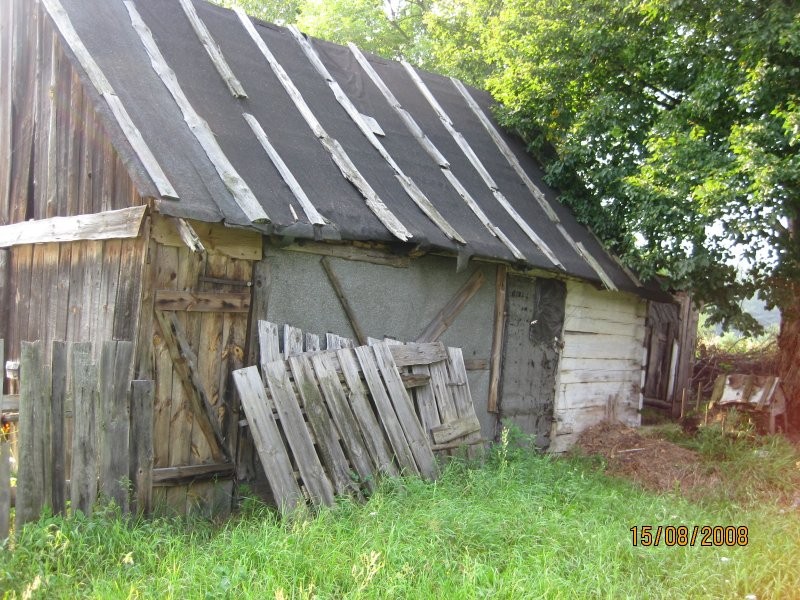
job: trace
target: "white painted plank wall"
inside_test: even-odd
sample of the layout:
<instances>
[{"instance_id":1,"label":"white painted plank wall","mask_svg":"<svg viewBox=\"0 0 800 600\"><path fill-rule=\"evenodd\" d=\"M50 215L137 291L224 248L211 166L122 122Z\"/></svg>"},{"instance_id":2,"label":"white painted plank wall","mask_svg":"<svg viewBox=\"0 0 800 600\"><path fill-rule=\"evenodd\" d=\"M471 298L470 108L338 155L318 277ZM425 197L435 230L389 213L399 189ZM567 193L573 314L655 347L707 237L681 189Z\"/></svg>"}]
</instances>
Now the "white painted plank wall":
<instances>
[{"instance_id":1,"label":"white painted plank wall","mask_svg":"<svg viewBox=\"0 0 800 600\"><path fill-rule=\"evenodd\" d=\"M632 426L640 425L641 379L646 311L646 301L630 294L600 290L579 282L567 282L563 347L556 384L553 430L551 436L551 452L563 452L576 442L581 432L604 419L613 419Z\"/></svg>"}]
</instances>

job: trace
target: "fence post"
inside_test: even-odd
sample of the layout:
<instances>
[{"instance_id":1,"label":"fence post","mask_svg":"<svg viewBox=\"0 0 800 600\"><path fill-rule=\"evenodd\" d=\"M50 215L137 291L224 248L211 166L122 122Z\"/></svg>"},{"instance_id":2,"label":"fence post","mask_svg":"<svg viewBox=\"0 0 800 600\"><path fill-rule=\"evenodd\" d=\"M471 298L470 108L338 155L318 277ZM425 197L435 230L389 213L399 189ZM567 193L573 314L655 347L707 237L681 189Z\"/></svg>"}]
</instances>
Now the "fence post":
<instances>
[{"instance_id":1,"label":"fence post","mask_svg":"<svg viewBox=\"0 0 800 600\"><path fill-rule=\"evenodd\" d=\"M121 509L124 514L128 512L128 491L124 480L129 479L129 447L130 407L129 403L130 375L133 353L133 343L129 341L105 341L102 348L99 377L100 396L99 467L99 477L100 491L107 500L113 500Z\"/></svg>"},{"instance_id":2,"label":"fence post","mask_svg":"<svg viewBox=\"0 0 800 600\"><path fill-rule=\"evenodd\" d=\"M50 481L46 480L50 453L49 410L44 408L49 404L49 378L42 362L42 345L40 341L34 342L21 342L20 388L17 491L16 506L16 521L18 525L39 518L46 501L50 499Z\"/></svg>"},{"instance_id":3,"label":"fence post","mask_svg":"<svg viewBox=\"0 0 800 600\"><path fill-rule=\"evenodd\" d=\"M91 343L74 343L71 348L72 394L73 402L73 433L71 479L71 500L73 513L79 510L89 516L97 495L97 463L95 453L95 406L97 402L97 367L91 360Z\"/></svg>"},{"instance_id":4,"label":"fence post","mask_svg":"<svg viewBox=\"0 0 800 600\"><path fill-rule=\"evenodd\" d=\"M131 421L129 450L130 454L130 478L135 486L135 506L131 508L140 513L149 514L152 510L152 474L154 458L153 441L153 414L155 389L153 381L143 380L136 380L131 382Z\"/></svg>"}]
</instances>

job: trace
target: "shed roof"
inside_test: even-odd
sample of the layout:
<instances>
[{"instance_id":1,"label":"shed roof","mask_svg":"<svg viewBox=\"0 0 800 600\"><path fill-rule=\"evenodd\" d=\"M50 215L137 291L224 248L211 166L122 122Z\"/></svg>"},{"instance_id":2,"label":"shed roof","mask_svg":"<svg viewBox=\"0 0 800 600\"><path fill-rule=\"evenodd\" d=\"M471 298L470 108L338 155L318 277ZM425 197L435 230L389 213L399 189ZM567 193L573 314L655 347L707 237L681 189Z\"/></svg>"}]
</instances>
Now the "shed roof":
<instances>
[{"instance_id":1,"label":"shed roof","mask_svg":"<svg viewBox=\"0 0 800 600\"><path fill-rule=\"evenodd\" d=\"M565 273L614 288L642 293L643 289L557 199L557 193L543 182L543 173L518 138L503 131L492 119L490 95L453 79L414 69L409 65L361 53L357 48L332 44L198 0L42 0L105 120L110 137L143 194L154 197L158 210L166 215L252 228L297 238L361 240L409 243Z\"/></svg>"}]
</instances>

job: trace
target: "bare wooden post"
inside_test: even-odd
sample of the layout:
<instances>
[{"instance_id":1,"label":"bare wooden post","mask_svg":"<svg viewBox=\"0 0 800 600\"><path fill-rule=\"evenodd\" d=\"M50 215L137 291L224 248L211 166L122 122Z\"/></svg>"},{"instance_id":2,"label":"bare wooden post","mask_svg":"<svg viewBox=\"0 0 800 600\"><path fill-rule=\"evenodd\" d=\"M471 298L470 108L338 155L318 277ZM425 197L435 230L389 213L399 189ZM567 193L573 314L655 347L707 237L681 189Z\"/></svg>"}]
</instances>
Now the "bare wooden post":
<instances>
[{"instance_id":1,"label":"bare wooden post","mask_svg":"<svg viewBox=\"0 0 800 600\"><path fill-rule=\"evenodd\" d=\"M344 292L344 288L334 270L328 256L321 258L321 264L336 294L352 328L359 345L367 345L367 338Z\"/></svg>"},{"instance_id":2,"label":"bare wooden post","mask_svg":"<svg viewBox=\"0 0 800 600\"><path fill-rule=\"evenodd\" d=\"M66 492L65 449L65 419L64 410L66 394L68 353L66 343L62 341L53 341L52 348L52 384L51 417L52 433L50 458L52 465L52 506L54 514L63 514L65 507Z\"/></svg>"},{"instance_id":3,"label":"bare wooden post","mask_svg":"<svg viewBox=\"0 0 800 600\"><path fill-rule=\"evenodd\" d=\"M502 358L504 343L506 300L507 278L507 266L498 264L496 275L495 302L493 336L490 363L490 381L487 410L491 413L497 413L499 409L500 381L502 364Z\"/></svg>"},{"instance_id":4,"label":"bare wooden post","mask_svg":"<svg viewBox=\"0 0 800 600\"><path fill-rule=\"evenodd\" d=\"M100 390L100 418L99 445L100 457L99 464L100 490L106 499L114 501L125 514L128 510L128 495L125 481L129 475L129 435L130 419L129 392L133 350L133 343L128 341L106 341L103 345L101 355L101 369L99 374Z\"/></svg>"},{"instance_id":5,"label":"bare wooden post","mask_svg":"<svg viewBox=\"0 0 800 600\"><path fill-rule=\"evenodd\" d=\"M95 409L98 394L97 383L97 369L90 356L91 347L89 343L72 344L71 355L73 414L73 433L71 479L71 495L72 511L80 511L89 516L97 495L97 462L95 454Z\"/></svg>"},{"instance_id":6,"label":"bare wooden post","mask_svg":"<svg viewBox=\"0 0 800 600\"><path fill-rule=\"evenodd\" d=\"M43 371L41 342L21 342L19 433L18 450L18 467L16 513L16 523L23 524L39 517L46 500L45 467L46 457L49 458L49 436L44 433L49 424L40 413L42 409L46 385L42 385ZM45 454L45 440L47 444L47 451Z\"/></svg>"},{"instance_id":7,"label":"bare wooden post","mask_svg":"<svg viewBox=\"0 0 800 600\"><path fill-rule=\"evenodd\" d=\"M154 454L153 445L153 414L155 390L154 382L147 380L136 380L131 382L131 401L130 405L131 415L130 438L129 450L130 456L130 479L133 483L135 491L134 502L132 509L140 513L149 514L152 510L152 489Z\"/></svg>"},{"instance_id":8,"label":"bare wooden post","mask_svg":"<svg viewBox=\"0 0 800 600\"><path fill-rule=\"evenodd\" d=\"M2 430L0 430L0 540L7 538L9 533L10 493L10 441ZM4 365L4 340L0 338L0 365ZM2 385L0 385L0 405L2 405L3 395Z\"/></svg>"}]
</instances>

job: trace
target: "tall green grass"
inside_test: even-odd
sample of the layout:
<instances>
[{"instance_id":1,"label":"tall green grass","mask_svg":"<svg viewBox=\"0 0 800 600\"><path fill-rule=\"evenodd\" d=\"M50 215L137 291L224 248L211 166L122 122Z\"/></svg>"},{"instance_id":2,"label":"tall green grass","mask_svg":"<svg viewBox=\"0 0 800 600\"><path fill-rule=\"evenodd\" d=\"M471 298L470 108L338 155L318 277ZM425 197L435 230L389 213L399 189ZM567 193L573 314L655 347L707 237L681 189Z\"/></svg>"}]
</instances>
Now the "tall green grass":
<instances>
[{"instance_id":1,"label":"tall green grass","mask_svg":"<svg viewBox=\"0 0 800 600\"><path fill-rule=\"evenodd\" d=\"M0 587L7 598L146 598L692 598L800 598L800 572L795 564L800 548L800 515L773 502L744 506L696 504L672 495L655 495L603 475L587 459L556 459L505 446L491 454L482 467L451 462L438 482L426 483L413 478L384 480L375 494L363 505L342 501L334 508L300 514L283 522L257 500L247 500L236 517L221 524L189 519L123 520L111 512L90 518L47 518L27 526L0 553ZM747 547L632 547L630 527L646 525L747 525L751 534Z\"/></svg>"}]
</instances>

